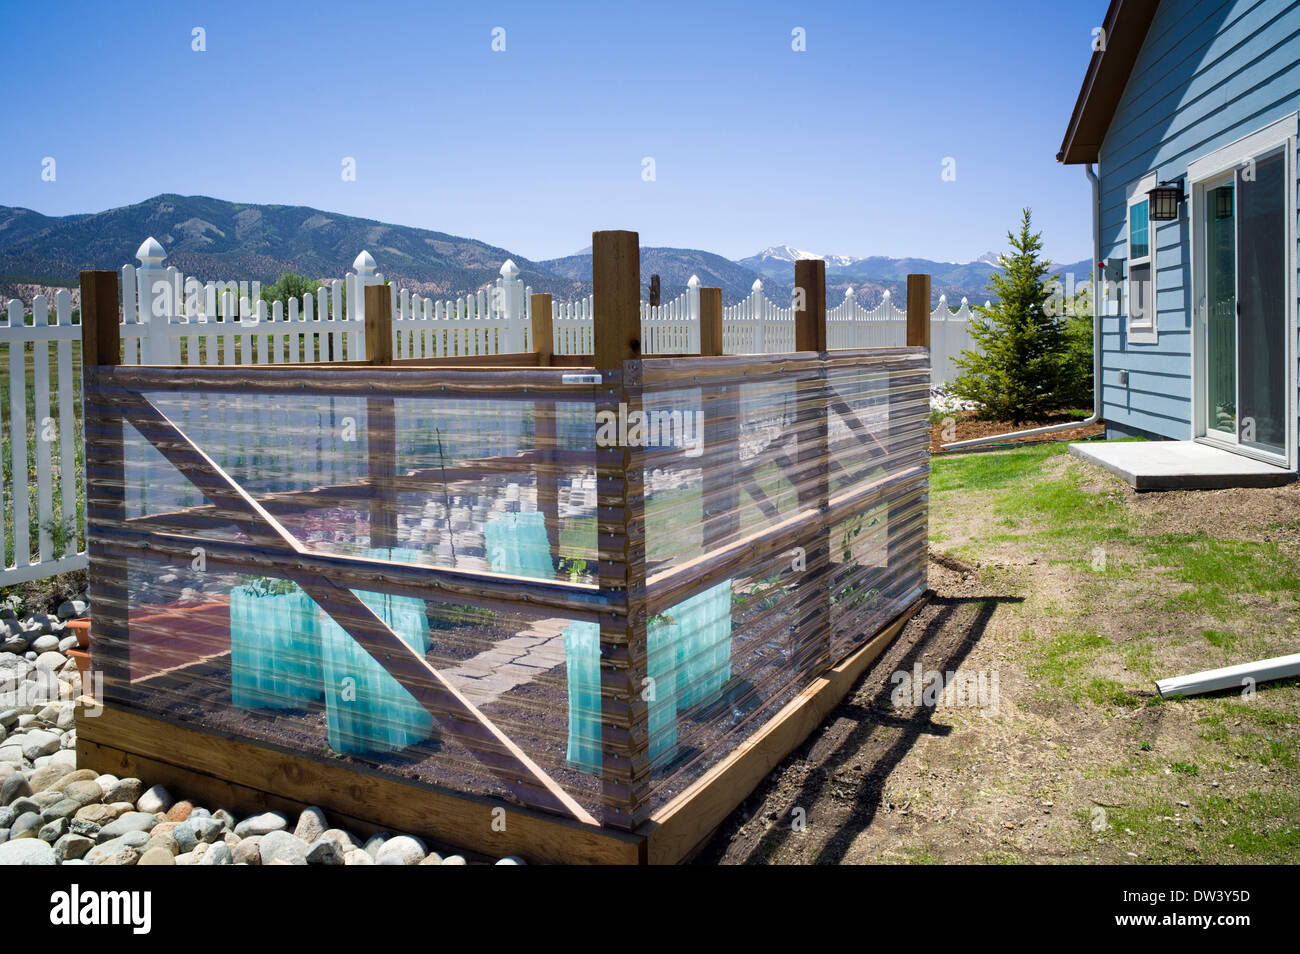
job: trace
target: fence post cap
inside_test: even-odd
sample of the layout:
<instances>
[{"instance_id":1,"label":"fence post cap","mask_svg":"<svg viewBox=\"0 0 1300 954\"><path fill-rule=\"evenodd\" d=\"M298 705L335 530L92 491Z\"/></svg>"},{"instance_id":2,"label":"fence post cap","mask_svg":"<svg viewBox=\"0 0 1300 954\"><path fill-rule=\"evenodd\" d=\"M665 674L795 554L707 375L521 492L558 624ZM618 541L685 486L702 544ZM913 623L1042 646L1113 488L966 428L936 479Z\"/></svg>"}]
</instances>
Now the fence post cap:
<instances>
[{"instance_id":1,"label":"fence post cap","mask_svg":"<svg viewBox=\"0 0 1300 954\"><path fill-rule=\"evenodd\" d=\"M883 299L887 300L892 298L890 291L888 289L884 289L882 297Z\"/></svg>"},{"instance_id":2,"label":"fence post cap","mask_svg":"<svg viewBox=\"0 0 1300 954\"><path fill-rule=\"evenodd\" d=\"M376 267L376 262L369 252L363 249L354 260L353 267L358 274L369 275L373 273Z\"/></svg>"},{"instance_id":3,"label":"fence post cap","mask_svg":"<svg viewBox=\"0 0 1300 954\"><path fill-rule=\"evenodd\" d=\"M939 297L939 304L946 304L947 299L945 293L941 293Z\"/></svg>"},{"instance_id":4,"label":"fence post cap","mask_svg":"<svg viewBox=\"0 0 1300 954\"><path fill-rule=\"evenodd\" d=\"M963 296L961 300L961 305L963 306L967 306L968 304L968 300L967 296Z\"/></svg>"},{"instance_id":5,"label":"fence post cap","mask_svg":"<svg viewBox=\"0 0 1300 954\"><path fill-rule=\"evenodd\" d=\"M520 271L512 259L507 258L500 268L499 273L503 279L510 280L514 280L518 275Z\"/></svg>"},{"instance_id":6,"label":"fence post cap","mask_svg":"<svg viewBox=\"0 0 1300 954\"><path fill-rule=\"evenodd\" d=\"M165 250L153 236L149 236L137 249L136 256L144 267L159 267L166 256Z\"/></svg>"},{"instance_id":7,"label":"fence post cap","mask_svg":"<svg viewBox=\"0 0 1300 954\"><path fill-rule=\"evenodd\" d=\"M853 287L850 286L846 288L844 297L847 299L853 298L855 294Z\"/></svg>"},{"instance_id":8,"label":"fence post cap","mask_svg":"<svg viewBox=\"0 0 1300 954\"><path fill-rule=\"evenodd\" d=\"M697 274L692 274L688 280L687 285L692 289L700 287L701 281Z\"/></svg>"},{"instance_id":9,"label":"fence post cap","mask_svg":"<svg viewBox=\"0 0 1300 954\"><path fill-rule=\"evenodd\" d=\"M762 291L763 286L762 282L760 278L756 278L751 286L751 291L758 292Z\"/></svg>"}]
</instances>

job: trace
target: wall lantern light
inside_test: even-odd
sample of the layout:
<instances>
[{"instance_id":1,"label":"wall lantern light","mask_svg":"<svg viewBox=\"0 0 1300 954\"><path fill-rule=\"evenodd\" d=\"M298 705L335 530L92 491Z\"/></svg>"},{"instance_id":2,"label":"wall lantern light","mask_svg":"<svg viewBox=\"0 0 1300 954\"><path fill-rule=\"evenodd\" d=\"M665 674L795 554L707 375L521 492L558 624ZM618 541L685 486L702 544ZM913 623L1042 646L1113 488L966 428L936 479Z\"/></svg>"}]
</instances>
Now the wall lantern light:
<instances>
[{"instance_id":1,"label":"wall lantern light","mask_svg":"<svg viewBox=\"0 0 1300 954\"><path fill-rule=\"evenodd\" d=\"M1173 182L1163 182L1148 191L1150 219L1154 221L1173 221L1177 219L1179 214L1178 206L1184 199L1182 183L1180 179Z\"/></svg>"}]
</instances>

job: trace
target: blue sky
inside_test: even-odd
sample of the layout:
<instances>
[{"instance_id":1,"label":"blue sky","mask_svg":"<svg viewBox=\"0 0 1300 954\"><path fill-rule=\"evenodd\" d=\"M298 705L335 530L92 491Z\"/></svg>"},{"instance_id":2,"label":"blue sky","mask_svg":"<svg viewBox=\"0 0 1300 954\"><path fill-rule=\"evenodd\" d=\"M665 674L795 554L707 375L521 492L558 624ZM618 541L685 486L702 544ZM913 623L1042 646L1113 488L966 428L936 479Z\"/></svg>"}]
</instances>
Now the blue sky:
<instances>
[{"instance_id":1,"label":"blue sky","mask_svg":"<svg viewBox=\"0 0 1300 954\"><path fill-rule=\"evenodd\" d=\"M781 242L822 253L911 256L962 262L1001 248L1023 205L1031 206L1049 257L1066 264L1089 256L1089 192L1083 172L1054 160L1089 57L1092 28L1103 18L1105 0L914 0L910 2L574 3L181 3L116 5L2 0L0 33L5 39L5 148L0 153L0 203L55 214L102 210L170 191L251 202L299 204L482 239L536 259L568 254L588 244L593 228L638 230L642 244L704 248L736 259ZM56 181L41 181L42 159L56 159ZM206 52L191 50L194 27L206 30ZM341 178L343 157L356 159L356 181ZM505 52L491 50L495 27L505 28ZM791 50L794 28L805 30L806 51ZM941 178L946 157L955 159L955 182ZM655 181L643 179L644 158L653 157Z\"/></svg>"}]
</instances>

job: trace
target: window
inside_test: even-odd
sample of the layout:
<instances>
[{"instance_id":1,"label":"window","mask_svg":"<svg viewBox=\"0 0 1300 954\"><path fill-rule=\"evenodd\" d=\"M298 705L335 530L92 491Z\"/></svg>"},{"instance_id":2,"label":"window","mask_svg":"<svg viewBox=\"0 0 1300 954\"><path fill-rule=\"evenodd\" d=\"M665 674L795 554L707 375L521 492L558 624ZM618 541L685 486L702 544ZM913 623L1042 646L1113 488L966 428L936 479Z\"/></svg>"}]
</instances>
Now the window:
<instances>
[{"instance_id":1,"label":"window","mask_svg":"<svg viewBox=\"0 0 1300 954\"><path fill-rule=\"evenodd\" d=\"M1155 186L1155 173L1145 177L1130 189L1128 203L1127 239L1128 251L1127 285L1125 297L1128 339L1130 343L1153 344L1157 342L1156 313L1156 302L1152 248L1154 238L1149 217L1149 201L1146 194L1148 189Z\"/></svg>"}]
</instances>

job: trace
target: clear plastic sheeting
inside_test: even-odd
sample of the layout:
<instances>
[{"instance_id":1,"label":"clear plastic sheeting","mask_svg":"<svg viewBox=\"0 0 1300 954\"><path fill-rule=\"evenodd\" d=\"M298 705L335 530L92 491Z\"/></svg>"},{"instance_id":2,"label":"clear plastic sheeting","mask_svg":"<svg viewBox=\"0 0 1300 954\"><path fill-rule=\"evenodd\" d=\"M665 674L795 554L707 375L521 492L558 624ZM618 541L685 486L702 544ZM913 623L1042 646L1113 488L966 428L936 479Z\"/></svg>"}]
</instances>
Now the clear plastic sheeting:
<instances>
[{"instance_id":1,"label":"clear plastic sheeting","mask_svg":"<svg viewBox=\"0 0 1300 954\"><path fill-rule=\"evenodd\" d=\"M87 381L88 512L96 603L95 658L110 702L234 737L458 790L553 809L552 784L602 820L643 818L723 759L825 669L858 648L919 596L925 585L928 479L928 367L922 350L885 348L876 353L643 360L621 403L629 465L644 477L623 500L613 495L597 411L610 405L607 386L561 387L562 369L530 370L527 388L503 368L459 377L405 367L363 380L348 369L302 369L287 383L272 370L238 369L242 386L223 386L222 370L202 370L208 389L148 386L161 371L93 372ZM644 529L645 575L624 592L611 512Z\"/></svg>"}]
</instances>

